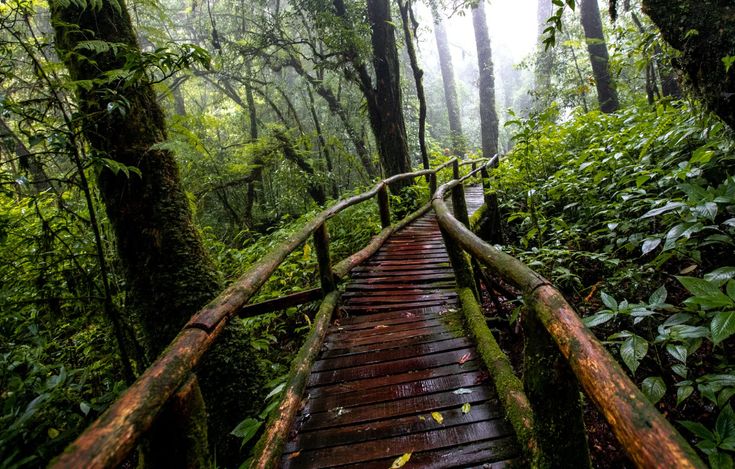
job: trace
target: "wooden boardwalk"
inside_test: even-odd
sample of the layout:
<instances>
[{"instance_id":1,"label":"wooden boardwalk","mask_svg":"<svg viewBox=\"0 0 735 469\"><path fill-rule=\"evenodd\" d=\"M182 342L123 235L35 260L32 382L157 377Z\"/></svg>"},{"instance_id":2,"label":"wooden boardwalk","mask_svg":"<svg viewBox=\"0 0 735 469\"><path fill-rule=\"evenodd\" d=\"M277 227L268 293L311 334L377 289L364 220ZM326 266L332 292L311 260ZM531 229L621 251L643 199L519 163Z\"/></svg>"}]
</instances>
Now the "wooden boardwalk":
<instances>
[{"instance_id":1,"label":"wooden boardwalk","mask_svg":"<svg viewBox=\"0 0 735 469\"><path fill-rule=\"evenodd\" d=\"M516 464L520 454L512 428L507 422L488 373L483 369L473 344L463 329L454 276L434 215L430 212L390 238L380 250L364 264L354 270L342 299L342 318L333 322L319 357L312 368L302 406L289 437L282 460L282 467L330 467L389 468L396 458L411 452L410 461L403 467L505 467ZM467 188L467 203L471 213L482 204L482 188Z\"/></svg>"}]
</instances>

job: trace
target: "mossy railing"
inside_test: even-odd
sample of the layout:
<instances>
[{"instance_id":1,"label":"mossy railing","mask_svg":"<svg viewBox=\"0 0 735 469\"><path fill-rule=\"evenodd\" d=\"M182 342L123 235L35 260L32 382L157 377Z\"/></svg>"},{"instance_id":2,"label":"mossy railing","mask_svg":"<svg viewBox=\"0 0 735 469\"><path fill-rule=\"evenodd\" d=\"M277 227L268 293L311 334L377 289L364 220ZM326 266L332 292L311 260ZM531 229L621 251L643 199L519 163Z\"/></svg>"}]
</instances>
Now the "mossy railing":
<instances>
[{"instance_id":1,"label":"mossy railing","mask_svg":"<svg viewBox=\"0 0 735 469\"><path fill-rule=\"evenodd\" d=\"M433 197L432 201L459 284L461 301L469 327L477 341L482 358L492 372L498 391L528 459L534 467L589 467L589 461L576 381L601 411L626 453L638 467L707 468L692 448L665 418L661 415L582 321L560 292L549 282L520 261L483 241L469 229L469 221L462 210L464 203L462 180L458 178L439 187ZM522 292L527 310L524 327L529 329L526 344L530 346L534 367L524 371L536 374L537 383L523 386L515 375L509 375L510 366L507 359L499 355L499 349L480 312L473 283L472 273L468 255ZM455 218L444 200L448 193L452 194ZM540 388L549 392L543 396L533 396ZM540 404L534 397L542 397L547 405ZM496 157L486 166L492 166Z\"/></svg>"},{"instance_id":2,"label":"mossy railing","mask_svg":"<svg viewBox=\"0 0 735 469\"><path fill-rule=\"evenodd\" d=\"M95 468L115 467L122 463L160 416L173 419L181 432L200 427L201 422L195 421L205 415L194 369L234 316L249 317L267 312L270 306L248 307L248 302L265 283L289 254L313 236L319 266L322 296L325 300L318 316L318 327L313 327L297 357L304 363L295 363L290 382L293 389L297 389L304 367L309 368L314 356L314 347L321 344L324 323L328 324L336 299L336 283L343 278L356 266L375 253L391 234L431 209L430 201L398 223L392 225L388 191L392 184L425 176L429 181L429 199L434 194L438 172L452 166L455 178L461 165L476 165L484 160L462 161L454 158L436 168L397 175L379 182L371 190L340 201L319 213L300 230L267 254L211 302L195 314L150 367L96 420L49 465L54 468L68 468L72 467ZM365 248L332 266L330 260L327 221L348 207L373 199L377 200L383 229ZM272 303L270 307L313 299L313 292L307 291L303 295ZM202 460L201 455L186 455L188 461ZM206 445L198 445L202 451L206 451Z\"/></svg>"}]
</instances>

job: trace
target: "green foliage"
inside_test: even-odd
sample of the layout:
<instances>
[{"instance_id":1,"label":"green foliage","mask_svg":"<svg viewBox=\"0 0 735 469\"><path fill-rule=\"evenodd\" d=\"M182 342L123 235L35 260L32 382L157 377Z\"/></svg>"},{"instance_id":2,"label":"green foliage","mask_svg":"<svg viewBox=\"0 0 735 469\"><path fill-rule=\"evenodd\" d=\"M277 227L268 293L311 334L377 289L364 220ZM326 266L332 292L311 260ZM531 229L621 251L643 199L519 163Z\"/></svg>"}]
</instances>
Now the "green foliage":
<instances>
[{"instance_id":1,"label":"green foliage","mask_svg":"<svg viewBox=\"0 0 735 469\"><path fill-rule=\"evenodd\" d=\"M576 114L561 124L553 110L509 123L516 129L515 146L496 172L497 189L508 223L507 228L518 246L507 248L564 289L585 314L584 322L603 337L651 401L685 413L692 406L722 408L717 426L727 428L729 402L735 391L735 367L731 354L735 329L735 274L733 248L735 237L735 180L732 176L734 141L720 122L704 119L682 102L669 107L631 107L611 116L598 113ZM701 421L696 428L713 466L727 467L730 456L721 434L706 429Z\"/></svg>"}]
</instances>

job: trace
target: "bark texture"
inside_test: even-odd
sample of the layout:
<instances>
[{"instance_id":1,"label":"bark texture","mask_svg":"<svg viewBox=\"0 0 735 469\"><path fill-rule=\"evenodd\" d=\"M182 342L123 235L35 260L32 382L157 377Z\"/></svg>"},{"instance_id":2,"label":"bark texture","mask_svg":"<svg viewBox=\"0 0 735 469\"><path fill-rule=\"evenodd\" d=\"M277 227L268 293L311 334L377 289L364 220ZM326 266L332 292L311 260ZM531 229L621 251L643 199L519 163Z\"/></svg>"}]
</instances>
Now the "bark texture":
<instances>
[{"instance_id":1,"label":"bark texture","mask_svg":"<svg viewBox=\"0 0 735 469\"><path fill-rule=\"evenodd\" d=\"M643 10L659 28L665 40L673 47L681 52L681 56L674 63L685 72L691 87L703 101L708 108L719 116L726 124L735 130L735 65L727 71L723 59L735 54L735 4L729 0L643 0Z\"/></svg>"},{"instance_id":2,"label":"bark texture","mask_svg":"<svg viewBox=\"0 0 735 469\"><path fill-rule=\"evenodd\" d=\"M479 90L481 129L482 157L490 158L498 152L498 118L495 106L495 83L491 44L487 26L484 1L480 1L472 11L472 15L478 59L479 79Z\"/></svg>"},{"instance_id":3,"label":"bark texture","mask_svg":"<svg viewBox=\"0 0 735 469\"><path fill-rule=\"evenodd\" d=\"M434 14L434 31L439 57L440 66L443 83L445 100L447 108L451 144L453 152L456 156L462 156L464 152L463 135L460 110L457 95L453 64L446 29L443 20L436 11Z\"/></svg>"},{"instance_id":4,"label":"bark texture","mask_svg":"<svg viewBox=\"0 0 735 469\"><path fill-rule=\"evenodd\" d=\"M376 80L375 87L368 105L371 125L374 131L382 165L386 175L390 176L407 172L411 169L402 104L399 63L393 23L388 0L368 0L367 9L372 31L371 38L373 54L373 64Z\"/></svg>"},{"instance_id":5,"label":"bark texture","mask_svg":"<svg viewBox=\"0 0 735 469\"><path fill-rule=\"evenodd\" d=\"M599 105L602 112L609 113L614 112L619 109L619 100L616 87L610 71L608 51L603 32L601 17L597 0L582 0L580 9L582 26L584 31L597 91Z\"/></svg>"},{"instance_id":6,"label":"bark texture","mask_svg":"<svg viewBox=\"0 0 735 469\"><path fill-rule=\"evenodd\" d=\"M103 169L98 178L99 190L116 237L118 254L125 271L128 294L128 310L141 323L150 360L162 351L193 314L210 299L218 289L218 279L193 222L189 202L181 185L178 168L173 154L154 146L166 140L164 116L151 85L146 79L105 81L106 73L126 67L126 55L141 54L124 0L80 8L74 2L50 1L57 49L73 80L90 80L95 84L90 88L78 88L77 98L81 113L83 134L96 154L124 165L138 167L142 176ZM218 462L228 461L225 441L229 432L249 408L255 379L244 385L244 376L253 368L247 359L248 340L241 340L232 327L223 334L216 349L210 353L200 376L205 398L210 404L210 434L217 446ZM116 43L119 47L97 50L79 45L90 40ZM218 383L218 375L228 375L228 384ZM217 370L212 373L205 368Z\"/></svg>"}]
</instances>

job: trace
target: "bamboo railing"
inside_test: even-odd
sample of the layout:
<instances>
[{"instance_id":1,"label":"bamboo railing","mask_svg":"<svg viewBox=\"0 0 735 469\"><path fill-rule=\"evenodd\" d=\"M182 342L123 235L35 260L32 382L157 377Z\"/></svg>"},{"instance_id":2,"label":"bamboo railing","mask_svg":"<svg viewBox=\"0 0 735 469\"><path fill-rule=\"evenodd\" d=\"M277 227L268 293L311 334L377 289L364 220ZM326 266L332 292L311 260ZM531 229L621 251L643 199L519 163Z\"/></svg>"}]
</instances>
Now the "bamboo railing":
<instances>
[{"instance_id":1,"label":"bamboo railing","mask_svg":"<svg viewBox=\"0 0 735 469\"><path fill-rule=\"evenodd\" d=\"M350 270L376 252L391 234L431 209L431 204L427 203L395 225L391 224L388 190L391 184L424 176L429 180L429 198L435 192L438 172L452 165L456 177L460 165L476 165L484 160L462 161L455 158L436 168L396 175L379 182L371 190L340 201L319 213L300 230L267 254L211 302L193 316L156 360L118 399L51 463L52 468L99 468L114 467L122 463L154 423L166 405L173 400L185 400L196 386L195 369L202 357L217 339L234 316L246 317L264 313L284 304L293 305L299 301L313 299L314 292L307 291L300 296L249 307L248 302L275 271L288 255L313 236L320 271L321 295L330 304L336 301L334 294L337 280L346 276ZM330 262L327 221L347 208L376 197L383 229L366 247L333 266ZM324 318L331 318L331 311L320 315L319 327L314 327L305 341L312 348L320 339L314 335L323 327ZM309 356L309 351L297 355L303 359ZM189 416L178 416L185 421Z\"/></svg>"},{"instance_id":2,"label":"bamboo railing","mask_svg":"<svg viewBox=\"0 0 735 469\"><path fill-rule=\"evenodd\" d=\"M444 235L445 243L457 275L462 302L471 329L485 329L478 332L473 330L473 335L494 340L484 320L471 319L472 310L480 311L469 285L460 281L471 268L464 256L465 252L492 271L497 277L509 282L522 292L525 304L533 321L538 321L566 362L586 394L602 412L613 432L632 461L639 467L707 468L692 448L667 420L654 407L590 330L583 323L573 308L552 284L520 261L483 241L469 229L467 220L458 220L451 212L444 199L451 192L455 215L463 216L464 199L462 179L455 179L438 188L432 199L432 205ZM520 412L521 419L510 418L529 459L536 465L556 467L559 463L549 462L550 455L538 453L534 436L528 432L529 418L538 432L540 421L537 410L530 416L527 399L519 395L516 383L509 385L494 376L500 396L506 406L509 413ZM556 445L565 445L573 432L569 431L574 422L562 421L564 434L553 435ZM508 370L495 355L488 354L494 358L484 360L495 374ZM553 401L558 397L558 387L551 390L557 392L544 397L561 411L561 406ZM582 441L571 445L583 445L586 453L586 442L582 433ZM565 460L566 467L580 467ZM485 165L492 166L497 156ZM462 255L452 255L453 251Z\"/></svg>"}]
</instances>

